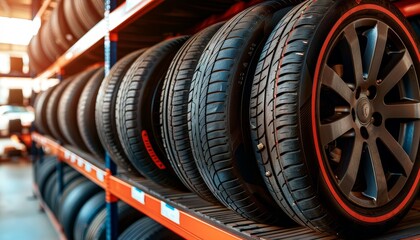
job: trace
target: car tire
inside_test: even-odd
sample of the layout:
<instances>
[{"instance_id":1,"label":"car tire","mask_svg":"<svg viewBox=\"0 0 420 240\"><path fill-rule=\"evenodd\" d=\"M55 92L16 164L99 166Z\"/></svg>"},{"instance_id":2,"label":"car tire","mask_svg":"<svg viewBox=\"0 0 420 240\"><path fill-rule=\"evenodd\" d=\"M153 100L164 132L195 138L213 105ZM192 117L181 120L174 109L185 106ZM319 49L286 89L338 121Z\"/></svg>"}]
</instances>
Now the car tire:
<instances>
[{"instance_id":1,"label":"car tire","mask_svg":"<svg viewBox=\"0 0 420 240\"><path fill-rule=\"evenodd\" d=\"M78 214L75 222L74 233L74 240L82 240L86 239L86 235L88 228L94 219L98 214L100 212L104 209L106 208L105 196L105 192L99 192L88 200L83 206L80 210L79 214Z\"/></svg>"},{"instance_id":2,"label":"car tire","mask_svg":"<svg viewBox=\"0 0 420 240\"><path fill-rule=\"evenodd\" d=\"M182 184L177 177L170 165L165 155L161 138L159 119L159 103L164 77L171 61L177 51L182 45L186 41L186 37L177 37L158 44L148 49L138 58L134 62L125 75L118 92L116 107L117 131L124 150L128 158L135 168L144 176L162 185L173 187L183 188Z\"/></svg>"},{"instance_id":3,"label":"car tire","mask_svg":"<svg viewBox=\"0 0 420 240\"><path fill-rule=\"evenodd\" d=\"M133 208L125 203L120 201L117 206L118 212L118 235L123 232L132 224L137 220L145 216L144 214ZM98 213L91 223L89 227L86 232L86 239L106 240L106 221L107 211L108 210L104 209Z\"/></svg>"},{"instance_id":4,"label":"car tire","mask_svg":"<svg viewBox=\"0 0 420 240\"><path fill-rule=\"evenodd\" d=\"M244 10L224 24L213 37L207 46L198 63L191 85L189 106L190 122L190 137L195 161L204 180L217 199L227 207L235 211L242 216L255 221L269 224L276 223L282 225L287 225L292 221L277 207L275 202L270 195L259 173L257 162L252 151L249 124L247 95L249 94L257 60L263 44L277 21L288 12L296 1L267 1Z\"/></svg>"},{"instance_id":5,"label":"car tire","mask_svg":"<svg viewBox=\"0 0 420 240\"><path fill-rule=\"evenodd\" d=\"M139 175L137 171L128 159L125 153L121 143L116 135L117 131L116 115L115 108L116 108L117 94L123 78L126 72L134 61L145 51L142 49L129 54L117 62L111 69L107 77L106 76L101 85L97 96L95 110L95 118L98 135L103 147L107 151L111 158L120 168L133 175Z\"/></svg>"},{"instance_id":6,"label":"car tire","mask_svg":"<svg viewBox=\"0 0 420 240\"><path fill-rule=\"evenodd\" d=\"M52 93L55 89L56 88L55 86L46 90L45 92L41 93L37 99L35 107L35 124L37 128L42 134L51 135L51 132L47 122L48 121L48 117L46 112L47 104L49 103Z\"/></svg>"},{"instance_id":7,"label":"car tire","mask_svg":"<svg viewBox=\"0 0 420 240\"><path fill-rule=\"evenodd\" d=\"M82 207L90 198L103 190L98 186L96 184L85 178L81 178L72 182L64 191L60 201L60 207L58 215L59 221L62 226L67 239L73 239L74 228L75 226L75 221L79 212Z\"/></svg>"},{"instance_id":8,"label":"car tire","mask_svg":"<svg viewBox=\"0 0 420 240\"><path fill-rule=\"evenodd\" d=\"M179 236L159 223L148 217L143 217L128 227L119 237L120 240L129 240L134 239L138 240L157 239L166 239L177 240L184 239Z\"/></svg>"},{"instance_id":9,"label":"car tire","mask_svg":"<svg viewBox=\"0 0 420 240\"><path fill-rule=\"evenodd\" d=\"M77 107L77 123L80 133L80 135L85 145L91 153L95 155L97 159L103 162L105 157L105 153L101 143L99 139L95 118L95 108L96 100L98 93L99 89L104 78L104 68L101 68L95 72L95 73L90 79L85 86L80 96L79 101Z\"/></svg>"},{"instance_id":10,"label":"car tire","mask_svg":"<svg viewBox=\"0 0 420 240\"><path fill-rule=\"evenodd\" d=\"M160 116L162 137L163 142L168 159L173 169L184 185L204 199L213 202L217 202L212 193L203 180L199 172L193 157L188 132L188 109L187 107L190 87L192 78L199 59L205 48L212 37L223 24L219 23L211 26L201 31L189 39L180 49L172 61L164 80L161 98Z\"/></svg>"},{"instance_id":11,"label":"car tire","mask_svg":"<svg viewBox=\"0 0 420 240\"><path fill-rule=\"evenodd\" d=\"M60 99L58 109L57 116L60 130L63 134L66 141L76 147L78 147L82 150L87 151L87 148L84 144L77 125L77 106L83 89L86 84L95 73L98 69L92 69L84 72L76 76L69 84L64 91Z\"/></svg>"},{"instance_id":12,"label":"car tire","mask_svg":"<svg viewBox=\"0 0 420 240\"><path fill-rule=\"evenodd\" d=\"M74 78L74 76L73 76L71 77L70 77L66 80L59 83L52 93L50 99L47 103L46 110L46 115L47 125L51 133L52 137L62 143L68 143L60 129L58 119L58 115L57 115L60 99L61 98L64 91Z\"/></svg>"},{"instance_id":13,"label":"car tire","mask_svg":"<svg viewBox=\"0 0 420 240\"><path fill-rule=\"evenodd\" d=\"M318 231L333 233L345 238L367 237L388 229L402 218L412 205L419 187L420 171L419 147L420 129L418 105L420 98L419 84L420 60L418 44L405 18L389 1L340 1L306 1L294 9L278 23L268 40L261 55L254 80L251 101L251 123L255 128L255 145L265 146L260 150L262 173L273 197L277 200L278 205L297 222Z\"/></svg>"}]
</instances>

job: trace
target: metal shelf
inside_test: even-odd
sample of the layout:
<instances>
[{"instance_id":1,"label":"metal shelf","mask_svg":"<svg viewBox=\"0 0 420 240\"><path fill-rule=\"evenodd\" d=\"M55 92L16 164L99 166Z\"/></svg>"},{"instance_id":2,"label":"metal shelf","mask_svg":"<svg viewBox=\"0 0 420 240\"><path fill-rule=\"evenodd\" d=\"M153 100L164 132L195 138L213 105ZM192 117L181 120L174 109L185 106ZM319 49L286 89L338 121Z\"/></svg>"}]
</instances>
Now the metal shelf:
<instances>
[{"instance_id":1,"label":"metal shelf","mask_svg":"<svg viewBox=\"0 0 420 240\"><path fill-rule=\"evenodd\" d=\"M87 154L71 146L62 146L51 139L34 132L32 136L34 141L46 148L53 154L58 156L59 160L66 163L104 189L108 198L116 197L116 199L106 199L112 203L120 199L186 239L253 239L257 238L264 239L336 239L336 236L316 232L308 228L299 226L287 227L282 227L259 224L243 218L225 207L207 202L196 195L162 187L151 181L143 178L131 176L124 173L112 175L96 162ZM420 237L420 198L408 214L399 225L380 237L382 238Z\"/></svg>"},{"instance_id":2,"label":"metal shelf","mask_svg":"<svg viewBox=\"0 0 420 240\"><path fill-rule=\"evenodd\" d=\"M203 200L193 193L187 193L165 188L158 185L147 179L130 176L124 174L112 175L102 167L95 164L83 157L84 153L59 144L53 140L37 133L33 133L32 137L34 141L46 148L60 160L66 163L98 185L105 189L107 197L114 196L142 212L186 239L221 239L225 240L234 239L265 238L274 238L284 236L304 237L308 239L335 239L335 236L318 233L303 227L284 228L256 223L245 219L228 209L222 206L212 204ZM116 199L110 201L116 201Z\"/></svg>"}]
</instances>

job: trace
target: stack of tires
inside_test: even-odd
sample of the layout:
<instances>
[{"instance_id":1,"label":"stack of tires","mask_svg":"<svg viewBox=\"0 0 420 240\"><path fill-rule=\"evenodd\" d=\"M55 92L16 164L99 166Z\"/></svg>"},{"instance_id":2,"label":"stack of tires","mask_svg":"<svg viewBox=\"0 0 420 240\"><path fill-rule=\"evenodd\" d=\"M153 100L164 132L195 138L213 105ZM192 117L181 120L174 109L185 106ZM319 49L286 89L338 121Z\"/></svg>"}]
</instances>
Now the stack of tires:
<instances>
[{"instance_id":1,"label":"stack of tires","mask_svg":"<svg viewBox=\"0 0 420 240\"><path fill-rule=\"evenodd\" d=\"M166 40L154 46L131 53L116 63L98 88L95 108L95 133L103 148L119 166L129 174L140 174L164 186L180 189L187 188L208 201L222 204L246 218L269 224L290 225L292 221L319 231L348 236L354 234L366 236L385 230L397 222L407 212L414 200L419 187L420 168L419 151L420 127L418 105L420 94L418 76L420 70L418 50L414 35L406 21L389 1L368 1L360 6L358 1L266 1L242 11L227 22L212 25L190 37L179 37ZM65 110L57 111L59 118L80 116L76 113L62 115L79 104L74 103L79 96L73 88L83 84L79 74L67 85L68 93L59 94ZM63 136L73 133L84 133L84 121L79 121L79 131L63 131ZM69 138L61 140L77 145L84 141ZM61 124L70 124L71 120L62 120ZM51 91L59 91L60 85Z\"/></svg>"},{"instance_id":2,"label":"stack of tires","mask_svg":"<svg viewBox=\"0 0 420 240\"><path fill-rule=\"evenodd\" d=\"M61 225L64 233L67 239L84 240L106 240L106 212L105 193L102 189L92 182L67 165L63 166L63 187L61 195L58 184L58 173L56 169L58 161L55 156L47 156L35 162L35 182L38 187L38 191L45 204ZM118 211L118 236L122 239L146 239L181 239L179 236L155 222L138 211L123 202L119 202L117 207ZM154 238L145 238L145 236L152 237Z\"/></svg>"},{"instance_id":3,"label":"stack of tires","mask_svg":"<svg viewBox=\"0 0 420 240\"><path fill-rule=\"evenodd\" d=\"M39 31L38 34L33 37L28 47L28 53L30 60L30 68L35 72L40 72L48 67L90 29L103 18L104 8L104 1L100 0L90 1L85 1L79 0L75 1L71 0L59 0L56 7L52 10L51 15L48 21L43 22Z\"/></svg>"}]
</instances>

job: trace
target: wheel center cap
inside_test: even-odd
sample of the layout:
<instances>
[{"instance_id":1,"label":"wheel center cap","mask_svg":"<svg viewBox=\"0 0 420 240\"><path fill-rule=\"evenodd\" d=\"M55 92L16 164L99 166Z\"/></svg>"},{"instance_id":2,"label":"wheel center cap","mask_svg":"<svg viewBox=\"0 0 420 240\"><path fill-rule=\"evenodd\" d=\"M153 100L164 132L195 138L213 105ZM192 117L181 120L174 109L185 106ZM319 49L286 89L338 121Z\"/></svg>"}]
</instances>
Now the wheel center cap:
<instances>
[{"instance_id":1,"label":"wheel center cap","mask_svg":"<svg viewBox=\"0 0 420 240\"><path fill-rule=\"evenodd\" d=\"M363 98L360 98L357 104L357 116L360 122L364 124L365 124L369 123L372 117L372 106L370 102L366 97L361 97Z\"/></svg>"}]
</instances>

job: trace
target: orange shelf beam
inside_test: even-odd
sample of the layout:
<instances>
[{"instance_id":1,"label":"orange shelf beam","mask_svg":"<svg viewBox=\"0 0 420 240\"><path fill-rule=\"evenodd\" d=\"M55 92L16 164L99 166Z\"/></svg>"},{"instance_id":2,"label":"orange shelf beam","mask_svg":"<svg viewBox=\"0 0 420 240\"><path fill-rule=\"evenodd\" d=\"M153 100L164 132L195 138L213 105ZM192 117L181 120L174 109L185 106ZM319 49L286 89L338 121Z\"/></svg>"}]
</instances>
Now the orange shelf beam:
<instances>
[{"instance_id":1,"label":"orange shelf beam","mask_svg":"<svg viewBox=\"0 0 420 240\"><path fill-rule=\"evenodd\" d=\"M107 173L103 170L94 165L76 154L70 151L58 144L52 140L41 135L37 133L33 133L32 136L33 140L38 143L45 147L49 148L52 154L56 155L60 160L65 162L76 170L95 183L99 186L105 189L105 180Z\"/></svg>"},{"instance_id":2,"label":"orange shelf beam","mask_svg":"<svg viewBox=\"0 0 420 240\"><path fill-rule=\"evenodd\" d=\"M33 140L39 144L50 149L51 153L57 155L59 159L65 162L75 169L100 186L105 189L107 193L111 194L152 218L156 221L183 237L187 239L212 239L237 240L241 238L229 232L219 228L188 213L173 207L167 202L159 199L110 174L70 151L66 149L52 140L34 132L32 135Z\"/></svg>"},{"instance_id":3,"label":"orange shelf beam","mask_svg":"<svg viewBox=\"0 0 420 240\"><path fill-rule=\"evenodd\" d=\"M186 239L212 239L235 240L242 239L230 233L216 227L189 214L173 207L165 201L160 200L121 180L114 176L110 176L110 192L117 197L128 204L152 218L156 221L175 232Z\"/></svg>"}]
</instances>

